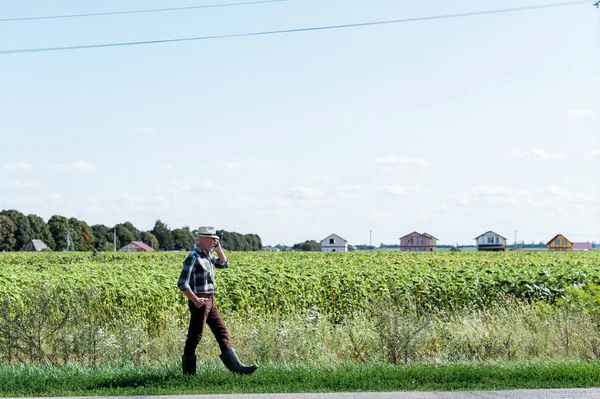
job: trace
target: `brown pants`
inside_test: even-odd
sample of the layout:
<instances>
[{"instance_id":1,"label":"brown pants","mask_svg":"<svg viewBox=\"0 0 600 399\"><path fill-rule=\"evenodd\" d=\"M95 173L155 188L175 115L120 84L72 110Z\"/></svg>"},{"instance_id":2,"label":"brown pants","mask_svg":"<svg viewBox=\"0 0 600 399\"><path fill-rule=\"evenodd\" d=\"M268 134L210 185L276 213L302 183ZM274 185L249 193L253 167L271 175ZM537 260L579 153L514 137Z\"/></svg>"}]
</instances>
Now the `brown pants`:
<instances>
[{"instance_id":1,"label":"brown pants","mask_svg":"<svg viewBox=\"0 0 600 399\"><path fill-rule=\"evenodd\" d=\"M188 306L191 314L187 337L183 353L186 357L195 355L196 348L203 335L204 325L208 324L217 341L222 352L232 347L229 340L228 331L226 326L215 303L213 294L195 294L200 298L205 298L204 303L199 309L190 301L188 301Z\"/></svg>"}]
</instances>

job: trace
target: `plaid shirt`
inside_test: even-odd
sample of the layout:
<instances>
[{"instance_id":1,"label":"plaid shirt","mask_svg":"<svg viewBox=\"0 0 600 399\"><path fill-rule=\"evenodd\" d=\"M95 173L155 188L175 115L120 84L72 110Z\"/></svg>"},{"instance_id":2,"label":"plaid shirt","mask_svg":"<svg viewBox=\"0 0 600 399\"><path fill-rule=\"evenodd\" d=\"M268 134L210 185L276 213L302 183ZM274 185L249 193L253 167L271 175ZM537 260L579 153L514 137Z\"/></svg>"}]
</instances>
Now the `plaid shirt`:
<instances>
[{"instance_id":1,"label":"plaid shirt","mask_svg":"<svg viewBox=\"0 0 600 399\"><path fill-rule=\"evenodd\" d=\"M197 246L195 246L183 263L183 268L178 281L178 286L181 291L190 289L195 293L215 293L215 267L222 269L228 268L228 262L223 262L212 254L206 252Z\"/></svg>"}]
</instances>

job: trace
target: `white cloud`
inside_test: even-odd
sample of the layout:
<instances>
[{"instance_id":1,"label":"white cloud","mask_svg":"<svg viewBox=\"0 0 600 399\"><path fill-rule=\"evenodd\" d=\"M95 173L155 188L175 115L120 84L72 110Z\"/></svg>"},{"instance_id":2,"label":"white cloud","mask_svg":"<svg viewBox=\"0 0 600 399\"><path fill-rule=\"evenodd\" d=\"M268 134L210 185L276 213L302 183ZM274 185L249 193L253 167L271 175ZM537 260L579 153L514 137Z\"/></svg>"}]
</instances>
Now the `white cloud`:
<instances>
[{"instance_id":1,"label":"white cloud","mask_svg":"<svg viewBox=\"0 0 600 399\"><path fill-rule=\"evenodd\" d=\"M272 166L273 162L264 160L260 160L255 158L250 158L250 159L247 164L248 167L252 169L264 169L269 168Z\"/></svg>"},{"instance_id":2,"label":"white cloud","mask_svg":"<svg viewBox=\"0 0 600 399\"><path fill-rule=\"evenodd\" d=\"M155 131L153 128L143 127L132 127L132 131L139 133L148 134L155 133Z\"/></svg>"},{"instance_id":3,"label":"white cloud","mask_svg":"<svg viewBox=\"0 0 600 399\"><path fill-rule=\"evenodd\" d=\"M41 183L29 180L13 180L6 182L5 189L19 191L40 188L45 186Z\"/></svg>"},{"instance_id":4,"label":"white cloud","mask_svg":"<svg viewBox=\"0 0 600 399\"><path fill-rule=\"evenodd\" d=\"M260 160L255 158L251 158L246 162L230 161L223 164L224 168L236 169L241 168L254 169L252 170L259 169L264 169L268 168L272 166L272 162L270 161Z\"/></svg>"},{"instance_id":5,"label":"white cloud","mask_svg":"<svg viewBox=\"0 0 600 399\"><path fill-rule=\"evenodd\" d=\"M358 212L358 214L369 219L385 219L389 217L388 213L380 209L371 207L367 207L365 210Z\"/></svg>"},{"instance_id":6,"label":"white cloud","mask_svg":"<svg viewBox=\"0 0 600 399\"><path fill-rule=\"evenodd\" d=\"M567 158L566 154L556 153L552 153L540 148L532 148L527 151L523 152L514 150L509 152L505 157L505 159L511 160L528 159L532 159L545 161L558 160L562 160Z\"/></svg>"},{"instance_id":7,"label":"white cloud","mask_svg":"<svg viewBox=\"0 0 600 399\"><path fill-rule=\"evenodd\" d=\"M411 158L402 156L398 157L392 155L388 155L380 158L375 159L375 164L380 167L388 168L402 166L409 166L413 167L426 168L430 166L429 162L423 159L417 158Z\"/></svg>"},{"instance_id":8,"label":"white cloud","mask_svg":"<svg viewBox=\"0 0 600 399\"><path fill-rule=\"evenodd\" d=\"M232 168L230 169L236 168L240 168L241 166L241 164L235 161L228 161L230 162L226 162L222 165L226 168Z\"/></svg>"},{"instance_id":9,"label":"white cloud","mask_svg":"<svg viewBox=\"0 0 600 399\"><path fill-rule=\"evenodd\" d=\"M349 193L358 193L362 192L362 187L359 185L355 185L349 184L347 185L341 186L336 189L340 192Z\"/></svg>"},{"instance_id":10,"label":"white cloud","mask_svg":"<svg viewBox=\"0 0 600 399\"><path fill-rule=\"evenodd\" d=\"M381 193L389 195L396 195L394 196L403 195L407 195L407 194L421 191L423 190L419 187L412 186L390 185L386 185L381 188Z\"/></svg>"},{"instance_id":11,"label":"white cloud","mask_svg":"<svg viewBox=\"0 0 600 399\"><path fill-rule=\"evenodd\" d=\"M71 172L92 172L96 170L95 166L86 162L87 161L80 160L70 164L53 164L48 166L48 169L66 173Z\"/></svg>"},{"instance_id":12,"label":"white cloud","mask_svg":"<svg viewBox=\"0 0 600 399\"><path fill-rule=\"evenodd\" d=\"M592 206L600 206L600 196L597 190L588 190L580 192L573 192L567 189L554 185L550 185L529 190L515 189L504 187L480 186L471 188L466 192L457 193L447 199L447 203L451 206L463 207L467 205L469 210L477 209L478 206L493 205L507 205L518 206L525 205L539 210L544 209L558 212L562 212L575 207L593 209Z\"/></svg>"},{"instance_id":13,"label":"white cloud","mask_svg":"<svg viewBox=\"0 0 600 399\"><path fill-rule=\"evenodd\" d=\"M477 186L472 188L471 188L466 192L460 192L452 195L446 200L451 204L462 207L465 206L474 207L478 205L490 204L499 205L518 205L531 196L531 195L527 190L517 189L513 189L505 187L483 186Z\"/></svg>"},{"instance_id":14,"label":"white cloud","mask_svg":"<svg viewBox=\"0 0 600 399\"><path fill-rule=\"evenodd\" d=\"M534 200L530 198L524 200L525 203L537 209L541 209L545 208L545 204L543 202Z\"/></svg>"},{"instance_id":15,"label":"white cloud","mask_svg":"<svg viewBox=\"0 0 600 399\"><path fill-rule=\"evenodd\" d=\"M319 199L323 195L321 191L315 189L310 187L300 186L294 186L288 194L288 198L299 200L314 200Z\"/></svg>"},{"instance_id":16,"label":"white cloud","mask_svg":"<svg viewBox=\"0 0 600 399\"><path fill-rule=\"evenodd\" d=\"M600 82L600 76L596 77L595 76L595 80L598 82Z\"/></svg>"},{"instance_id":17,"label":"white cloud","mask_svg":"<svg viewBox=\"0 0 600 399\"><path fill-rule=\"evenodd\" d=\"M202 181L200 182L196 182L190 189L189 187L189 191L194 192L210 192L221 191L224 189L223 188L214 183L213 183L209 181ZM187 191L187 187L185 186L181 186L182 189Z\"/></svg>"},{"instance_id":18,"label":"white cloud","mask_svg":"<svg viewBox=\"0 0 600 399\"><path fill-rule=\"evenodd\" d=\"M589 110L577 109L569 109L571 110L566 110L565 113L568 117L595 117L598 115L597 114Z\"/></svg>"},{"instance_id":19,"label":"white cloud","mask_svg":"<svg viewBox=\"0 0 600 399\"><path fill-rule=\"evenodd\" d=\"M448 200L459 205L469 205L471 201L471 199L468 193L461 192L451 195Z\"/></svg>"},{"instance_id":20,"label":"white cloud","mask_svg":"<svg viewBox=\"0 0 600 399\"><path fill-rule=\"evenodd\" d=\"M119 202L132 205L150 205L163 204L167 204L170 202L166 198L158 196L147 195L139 194L134 194L132 195L128 193L123 193L119 195Z\"/></svg>"},{"instance_id":21,"label":"white cloud","mask_svg":"<svg viewBox=\"0 0 600 399\"><path fill-rule=\"evenodd\" d=\"M105 208L99 204L97 200L94 198L87 198L86 201L88 206L87 207L87 211L88 213L97 214L101 214L106 212Z\"/></svg>"},{"instance_id":22,"label":"white cloud","mask_svg":"<svg viewBox=\"0 0 600 399\"><path fill-rule=\"evenodd\" d=\"M28 163L7 163L5 164L0 164L0 170L6 170L4 171L13 170L32 170L34 166Z\"/></svg>"},{"instance_id":23,"label":"white cloud","mask_svg":"<svg viewBox=\"0 0 600 399\"><path fill-rule=\"evenodd\" d=\"M55 201L59 201L61 199L61 195L57 193L50 193L49 196L50 199Z\"/></svg>"},{"instance_id":24,"label":"white cloud","mask_svg":"<svg viewBox=\"0 0 600 399\"><path fill-rule=\"evenodd\" d=\"M360 200L368 198L364 194L364 190L362 186L353 184L348 184L346 185L340 186L336 188L337 193L336 197L332 197L331 200L335 202L341 200Z\"/></svg>"},{"instance_id":25,"label":"white cloud","mask_svg":"<svg viewBox=\"0 0 600 399\"><path fill-rule=\"evenodd\" d=\"M238 211L242 210L245 212L257 212L261 214L272 214L278 216L283 215L285 209L289 207L289 205L286 201L279 199L261 200L257 200L253 198L242 196L238 196L233 199L227 199L225 203L227 208L234 209Z\"/></svg>"},{"instance_id":26,"label":"white cloud","mask_svg":"<svg viewBox=\"0 0 600 399\"><path fill-rule=\"evenodd\" d=\"M562 196L566 194L566 190L562 188L555 185L550 185L552 186L547 186L540 188L534 189L534 192L546 195L547 194L555 195L556 196Z\"/></svg>"},{"instance_id":27,"label":"white cloud","mask_svg":"<svg viewBox=\"0 0 600 399\"><path fill-rule=\"evenodd\" d=\"M167 163L163 163L161 166L162 169L169 170L173 169L173 166L171 164Z\"/></svg>"},{"instance_id":28,"label":"white cloud","mask_svg":"<svg viewBox=\"0 0 600 399\"><path fill-rule=\"evenodd\" d=\"M313 177L309 177L304 179L305 182L310 183L330 183L334 181L334 178L327 176L315 176Z\"/></svg>"},{"instance_id":29,"label":"white cloud","mask_svg":"<svg viewBox=\"0 0 600 399\"><path fill-rule=\"evenodd\" d=\"M525 190L517 190L505 187L479 186L469 189L472 193L478 196L491 197L496 197L519 196L529 196L529 193Z\"/></svg>"},{"instance_id":30,"label":"white cloud","mask_svg":"<svg viewBox=\"0 0 600 399\"><path fill-rule=\"evenodd\" d=\"M588 153L585 156L586 159L600 159L600 151L592 151Z\"/></svg>"}]
</instances>

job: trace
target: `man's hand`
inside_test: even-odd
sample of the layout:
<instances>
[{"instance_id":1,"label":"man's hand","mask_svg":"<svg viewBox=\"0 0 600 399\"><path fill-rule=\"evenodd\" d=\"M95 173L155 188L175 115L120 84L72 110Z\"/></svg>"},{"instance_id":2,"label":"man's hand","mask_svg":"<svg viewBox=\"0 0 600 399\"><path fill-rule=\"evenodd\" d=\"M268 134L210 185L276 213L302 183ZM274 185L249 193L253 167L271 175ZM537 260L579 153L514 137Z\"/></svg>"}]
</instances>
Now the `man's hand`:
<instances>
[{"instance_id":1,"label":"man's hand","mask_svg":"<svg viewBox=\"0 0 600 399\"><path fill-rule=\"evenodd\" d=\"M223 249L221 245L220 240L217 240L215 246L214 245L214 249L219 255L223 254Z\"/></svg>"},{"instance_id":2,"label":"man's hand","mask_svg":"<svg viewBox=\"0 0 600 399\"><path fill-rule=\"evenodd\" d=\"M222 262L227 262L227 258L224 253L224 251L221 245L220 240L217 240L216 245L215 243L214 249L217 254L219 258Z\"/></svg>"},{"instance_id":3,"label":"man's hand","mask_svg":"<svg viewBox=\"0 0 600 399\"><path fill-rule=\"evenodd\" d=\"M195 304L196 308L200 308L205 304L206 298L198 297L197 296L195 301L194 302L194 306Z\"/></svg>"}]
</instances>

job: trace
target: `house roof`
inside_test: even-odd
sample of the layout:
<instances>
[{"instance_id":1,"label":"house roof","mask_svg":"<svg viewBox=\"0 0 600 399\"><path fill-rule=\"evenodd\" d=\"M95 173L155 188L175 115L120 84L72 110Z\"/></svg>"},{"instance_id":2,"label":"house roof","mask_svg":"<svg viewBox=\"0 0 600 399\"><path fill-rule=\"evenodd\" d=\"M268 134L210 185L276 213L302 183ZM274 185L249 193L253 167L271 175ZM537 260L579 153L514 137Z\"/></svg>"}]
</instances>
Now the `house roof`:
<instances>
[{"instance_id":1,"label":"house roof","mask_svg":"<svg viewBox=\"0 0 600 399\"><path fill-rule=\"evenodd\" d=\"M474 238L475 239L477 239L489 233L491 233L500 237L506 240L506 238L492 231L488 231Z\"/></svg>"},{"instance_id":2,"label":"house roof","mask_svg":"<svg viewBox=\"0 0 600 399\"><path fill-rule=\"evenodd\" d=\"M567 240L567 242L569 242L570 244L571 241L567 239L564 235L560 234L558 234L554 236L550 241L546 243L546 245L550 245L557 237L561 236Z\"/></svg>"},{"instance_id":3,"label":"house roof","mask_svg":"<svg viewBox=\"0 0 600 399\"><path fill-rule=\"evenodd\" d=\"M42 240L36 239L32 239L24 245L22 250L29 251L41 251L45 249L51 250L50 249Z\"/></svg>"},{"instance_id":4,"label":"house roof","mask_svg":"<svg viewBox=\"0 0 600 399\"><path fill-rule=\"evenodd\" d=\"M321 240L321 242L331 237L331 236L335 236L341 239L345 242L347 242L347 240L346 240L340 236L334 233L333 233L329 235L328 236Z\"/></svg>"},{"instance_id":5,"label":"house roof","mask_svg":"<svg viewBox=\"0 0 600 399\"><path fill-rule=\"evenodd\" d=\"M439 239L425 232L424 231L423 235L436 240L440 240Z\"/></svg>"},{"instance_id":6,"label":"house roof","mask_svg":"<svg viewBox=\"0 0 600 399\"><path fill-rule=\"evenodd\" d=\"M416 234L418 235L427 237L431 239L439 240L439 239L427 233L418 233L417 231L413 231L413 232L408 234L404 236L399 238L400 239L407 237L411 235Z\"/></svg>"},{"instance_id":7,"label":"house roof","mask_svg":"<svg viewBox=\"0 0 600 399\"><path fill-rule=\"evenodd\" d=\"M132 241L131 244L133 244L146 251L151 252L155 250L151 247L140 241Z\"/></svg>"},{"instance_id":8,"label":"house roof","mask_svg":"<svg viewBox=\"0 0 600 399\"><path fill-rule=\"evenodd\" d=\"M407 237L414 234L421 235L421 236L425 234L418 233L417 231L414 231L406 235L399 238L400 239Z\"/></svg>"}]
</instances>

